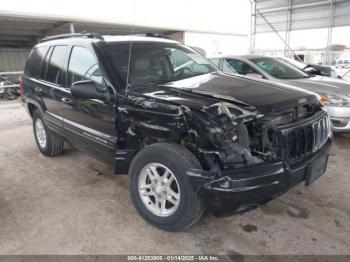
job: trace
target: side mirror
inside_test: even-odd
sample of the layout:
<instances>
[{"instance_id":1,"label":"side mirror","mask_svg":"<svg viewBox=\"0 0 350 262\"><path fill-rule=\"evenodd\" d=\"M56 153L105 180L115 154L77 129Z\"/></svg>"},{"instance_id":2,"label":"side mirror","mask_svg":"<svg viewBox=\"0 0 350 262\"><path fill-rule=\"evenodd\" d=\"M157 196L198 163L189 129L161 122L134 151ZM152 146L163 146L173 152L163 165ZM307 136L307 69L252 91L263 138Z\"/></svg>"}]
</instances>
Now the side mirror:
<instances>
[{"instance_id":1,"label":"side mirror","mask_svg":"<svg viewBox=\"0 0 350 262\"><path fill-rule=\"evenodd\" d=\"M257 78L258 78L262 79L263 77L263 76L257 73L247 73L246 76Z\"/></svg>"},{"instance_id":2,"label":"side mirror","mask_svg":"<svg viewBox=\"0 0 350 262\"><path fill-rule=\"evenodd\" d=\"M322 72L318 69L309 65L310 66L305 67L303 70L307 73L313 75L321 74L322 76Z\"/></svg>"},{"instance_id":3,"label":"side mirror","mask_svg":"<svg viewBox=\"0 0 350 262\"><path fill-rule=\"evenodd\" d=\"M102 100L106 99L104 93L98 92L95 82L91 80L84 80L82 81L74 82L71 87L71 93L74 98L87 99L98 99Z\"/></svg>"}]
</instances>

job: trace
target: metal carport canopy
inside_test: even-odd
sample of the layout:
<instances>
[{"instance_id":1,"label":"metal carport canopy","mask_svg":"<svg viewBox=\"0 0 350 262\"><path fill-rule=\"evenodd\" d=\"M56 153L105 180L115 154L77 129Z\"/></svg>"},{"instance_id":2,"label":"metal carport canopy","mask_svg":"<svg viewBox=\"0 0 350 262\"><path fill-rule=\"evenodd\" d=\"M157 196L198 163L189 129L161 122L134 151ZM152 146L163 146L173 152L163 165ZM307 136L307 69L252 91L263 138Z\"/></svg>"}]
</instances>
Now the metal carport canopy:
<instances>
[{"instance_id":1,"label":"metal carport canopy","mask_svg":"<svg viewBox=\"0 0 350 262\"><path fill-rule=\"evenodd\" d=\"M314 0L255 0L255 6L256 10L255 33L260 33L273 32L272 26L275 30L280 31L310 29L336 27L343 26L350 26L350 0L328 0L324 1ZM262 14L270 24L269 26L262 17Z\"/></svg>"}]
</instances>

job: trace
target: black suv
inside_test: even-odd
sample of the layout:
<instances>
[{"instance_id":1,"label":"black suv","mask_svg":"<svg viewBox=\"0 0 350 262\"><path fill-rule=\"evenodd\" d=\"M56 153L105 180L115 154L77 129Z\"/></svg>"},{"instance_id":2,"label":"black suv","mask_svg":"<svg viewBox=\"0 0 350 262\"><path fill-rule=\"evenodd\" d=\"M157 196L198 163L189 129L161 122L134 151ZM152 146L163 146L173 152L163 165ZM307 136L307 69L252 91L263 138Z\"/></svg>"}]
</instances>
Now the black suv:
<instances>
[{"instance_id":1,"label":"black suv","mask_svg":"<svg viewBox=\"0 0 350 262\"><path fill-rule=\"evenodd\" d=\"M206 209L216 216L246 211L265 203L282 194L292 187L304 181L307 186L325 172L332 137L327 114L315 95L296 88L244 77L224 74L206 59L192 49L174 41L156 36L102 36L87 33L47 38L34 47L27 62L21 84L23 96L22 100L33 120L34 135L40 152L46 156L56 156L62 153L64 142L114 167L115 174L129 174L129 189L132 201L140 215L148 222L162 229L173 231L182 230L197 221Z\"/></svg>"}]
</instances>

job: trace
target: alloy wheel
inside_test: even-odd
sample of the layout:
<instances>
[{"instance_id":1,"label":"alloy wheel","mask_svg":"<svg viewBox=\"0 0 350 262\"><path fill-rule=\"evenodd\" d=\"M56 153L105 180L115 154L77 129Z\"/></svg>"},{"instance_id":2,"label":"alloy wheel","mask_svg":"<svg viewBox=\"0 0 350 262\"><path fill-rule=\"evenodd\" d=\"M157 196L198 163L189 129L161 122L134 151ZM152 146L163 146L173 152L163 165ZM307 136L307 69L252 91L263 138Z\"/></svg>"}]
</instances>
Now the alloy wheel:
<instances>
[{"instance_id":1,"label":"alloy wheel","mask_svg":"<svg viewBox=\"0 0 350 262\"><path fill-rule=\"evenodd\" d=\"M143 203L147 209L155 215L165 217L172 215L177 209L179 205L180 201L180 189L179 184L175 176L169 168L162 164L158 163L149 163L143 167L139 175L138 184L138 188L139 194Z\"/></svg>"}]
</instances>

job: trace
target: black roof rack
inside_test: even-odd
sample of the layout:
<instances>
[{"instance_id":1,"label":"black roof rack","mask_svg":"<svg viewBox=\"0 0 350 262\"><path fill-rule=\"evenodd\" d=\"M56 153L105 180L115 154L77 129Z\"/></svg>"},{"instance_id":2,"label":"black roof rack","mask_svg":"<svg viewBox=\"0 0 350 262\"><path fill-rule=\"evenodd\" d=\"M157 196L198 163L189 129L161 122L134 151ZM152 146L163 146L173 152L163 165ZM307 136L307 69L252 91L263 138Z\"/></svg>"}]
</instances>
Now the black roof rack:
<instances>
[{"instance_id":1,"label":"black roof rack","mask_svg":"<svg viewBox=\"0 0 350 262\"><path fill-rule=\"evenodd\" d=\"M91 32L84 31L80 33L64 34L63 34L52 36L46 37L40 40L40 43L52 40L63 39L67 38L80 37L93 38L97 39L104 40L104 39L100 34Z\"/></svg>"},{"instance_id":2,"label":"black roof rack","mask_svg":"<svg viewBox=\"0 0 350 262\"><path fill-rule=\"evenodd\" d=\"M167 39L171 39L170 37L164 34L154 33L149 32L145 33L137 34L135 35L141 36L154 37Z\"/></svg>"}]
</instances>

